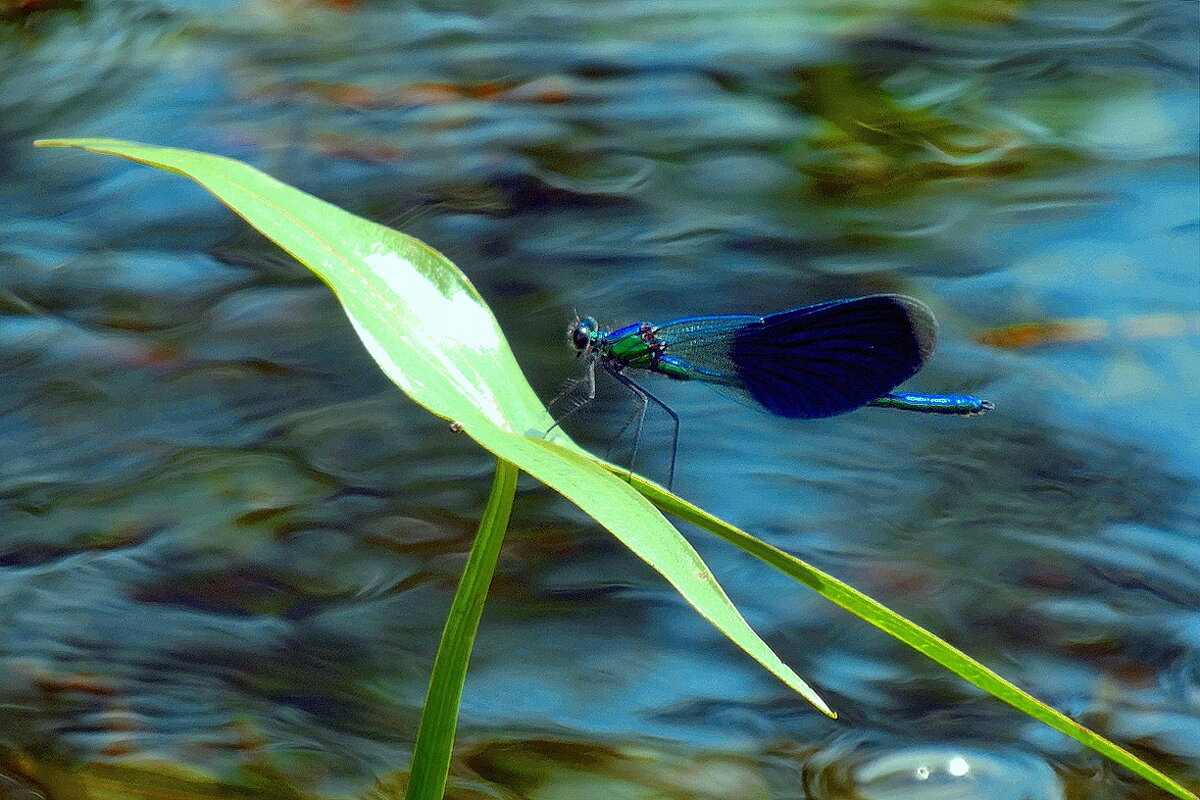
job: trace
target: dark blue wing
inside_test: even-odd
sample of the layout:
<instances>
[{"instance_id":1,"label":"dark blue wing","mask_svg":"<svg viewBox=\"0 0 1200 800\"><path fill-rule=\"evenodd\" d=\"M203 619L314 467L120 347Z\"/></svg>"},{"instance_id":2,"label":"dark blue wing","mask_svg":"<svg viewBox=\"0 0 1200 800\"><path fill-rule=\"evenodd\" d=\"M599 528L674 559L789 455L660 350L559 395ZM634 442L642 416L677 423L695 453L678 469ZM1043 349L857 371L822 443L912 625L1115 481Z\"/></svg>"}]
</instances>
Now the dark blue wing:
<instances>
[{"instance_id":1,"label":"dark blue wing","mask_svg":"<svg viewBox=\"0 0 1200 800\"><path fill-rule=\"evenodd\" d=\"M936 347L937 325L930 311L919 301L900 295L875 295L861 298L834 301L758 317L714 317L680 320L660 326L655 333L666 346L664 356L697 370L696 378L742 393L774 414L797 418L821 418L848 412L882 396L917 372Z\"/></svg>"},{"instance_id":2,"label":"dark blue wing","mask_svg":"<svg viewBox=\"0 0 1200 800\"><path fill-rule=\"evenodd\" d=\"M936 324L930 311L918 301L898 295L877 295L787 311L765 317L761 323L742 328L734 338L729 355L747 392L771 412L787 417L816 418L845 413L883 395L918 372L936 345Z\"/></svg>"}]
</instances>

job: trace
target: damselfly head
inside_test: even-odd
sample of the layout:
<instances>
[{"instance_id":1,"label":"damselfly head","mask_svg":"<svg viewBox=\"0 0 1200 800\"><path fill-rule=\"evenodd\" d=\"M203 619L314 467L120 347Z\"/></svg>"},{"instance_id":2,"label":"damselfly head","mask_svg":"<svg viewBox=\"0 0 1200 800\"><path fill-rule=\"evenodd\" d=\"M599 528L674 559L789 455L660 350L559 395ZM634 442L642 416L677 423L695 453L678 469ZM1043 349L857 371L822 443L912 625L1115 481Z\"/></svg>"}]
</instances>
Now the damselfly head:
<instances>
[{"instance_id":1,"label":"damselfly head","mask_svg":"<svg viewBox=\"0 0 1200 800\"><path fill-rule=\"evenodd\" d=\"M577 352L578 357L585 355L592 349L594 342L594 336L599 326L593 317L585 317L581 319L577 318L568 326L568 335L571 345Z\"/></svg>"}]
</instances>

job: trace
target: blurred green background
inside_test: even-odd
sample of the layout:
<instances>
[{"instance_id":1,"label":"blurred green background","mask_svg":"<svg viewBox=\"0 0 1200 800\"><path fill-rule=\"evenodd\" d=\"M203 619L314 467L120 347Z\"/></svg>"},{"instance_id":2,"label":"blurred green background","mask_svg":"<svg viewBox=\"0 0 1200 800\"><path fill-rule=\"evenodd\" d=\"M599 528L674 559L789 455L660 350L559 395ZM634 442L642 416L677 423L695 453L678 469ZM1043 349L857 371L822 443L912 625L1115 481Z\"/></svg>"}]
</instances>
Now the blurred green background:
<instances>
[{"instance_id":1,"label":"blurred green background","mask_svg":"<svg viewBox=\"0 0 1200 800\"><path fill-rule=\"evenodd\" d=\"M873 410L804 423L754 413L696 385L653 385L685 418L676 491L699 505L856 585L1187 784L1200 785L1200 430L1200 243L1198 5L1174 0L986 0L495 2L2 0L0 21L0 799L389 797L402 782L438 634L488 488L490 459L404 399L374 368L328 290L196 187L159 172L77 151L33 151L34 137L109 136L225 153L360 214L415 234L457 262L493 306L530 380L548 400L579 368L562 334L576 312L615 324L707 313L762 313L831 298L894 290L922 298L942 320L942 345L912 390L986 395L998 410L977 420L933 419ZM727 642L638 560L554 493L523 483L467 685L452 797L544 800L1052 799L1157 797L1156 792L723 544L692 537L751 623L843 716L825 720ZM602 453L629 408L617 390L571 420L570 432ZM663 477L667 421L651 418L644 470Z\"/></svg>"}]
</instances>

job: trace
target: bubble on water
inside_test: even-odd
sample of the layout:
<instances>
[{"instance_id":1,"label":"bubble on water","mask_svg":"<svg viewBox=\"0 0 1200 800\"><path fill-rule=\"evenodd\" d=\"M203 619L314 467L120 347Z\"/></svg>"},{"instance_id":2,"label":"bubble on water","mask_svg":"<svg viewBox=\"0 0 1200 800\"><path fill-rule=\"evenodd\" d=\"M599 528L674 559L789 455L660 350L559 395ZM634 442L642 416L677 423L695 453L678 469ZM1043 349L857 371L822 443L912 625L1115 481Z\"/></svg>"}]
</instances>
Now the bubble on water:
<instances>
[{"instance_id":1,"label":"bubble on water","mask_svg":"<svg viewBox=\"0 0 1200 800\"><path fill-rule=\"evenodd\" d=\"M832 748L810 761L804 772L804 787L813 799L854 798L858 800L1061 800L1065 794L1060 779L1047 762L1033 754L1010 750L990 751L935 744L894 749L864 744L857 747Z\"/></svg>"}]
</instances>

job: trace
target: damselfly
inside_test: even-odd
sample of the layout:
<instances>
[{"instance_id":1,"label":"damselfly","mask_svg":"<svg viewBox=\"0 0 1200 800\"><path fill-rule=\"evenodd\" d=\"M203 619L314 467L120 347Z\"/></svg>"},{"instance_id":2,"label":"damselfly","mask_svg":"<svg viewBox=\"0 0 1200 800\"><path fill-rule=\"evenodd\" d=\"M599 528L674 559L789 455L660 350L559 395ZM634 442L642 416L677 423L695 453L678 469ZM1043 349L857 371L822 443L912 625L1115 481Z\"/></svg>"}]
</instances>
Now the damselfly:
<instances>
[{"instance_id":1,"label":"damselfly","mask_svg":"<svg viewBox=\"0 0 1200 800\"><path fill-rule=\"evenodd\" d=\"M627 374L637 369L676 380L703 382L741 401L783 417L810 419L830 417L868 406L959 416L977 416L993 409L993 403L973 396L893 393L893 389L914 375L930 357L937 342L937 323L926 305L912 298L892 293L820 303L763 316L729 315L690 317L659 324L639 322L613 330L603 330L592 316L574 320L567 330L571 345L586 362L586 374L574 385L584 387L583 399L556 420L554 427L596 396L595 371L597 364L634 395L638 406L617 434L618 439L635 423L632 463L635 457L649 402L661 407L672 419L673 431L668 486L673 484L680 419L674 410Z\"/></svg>"}]
</instances>

